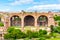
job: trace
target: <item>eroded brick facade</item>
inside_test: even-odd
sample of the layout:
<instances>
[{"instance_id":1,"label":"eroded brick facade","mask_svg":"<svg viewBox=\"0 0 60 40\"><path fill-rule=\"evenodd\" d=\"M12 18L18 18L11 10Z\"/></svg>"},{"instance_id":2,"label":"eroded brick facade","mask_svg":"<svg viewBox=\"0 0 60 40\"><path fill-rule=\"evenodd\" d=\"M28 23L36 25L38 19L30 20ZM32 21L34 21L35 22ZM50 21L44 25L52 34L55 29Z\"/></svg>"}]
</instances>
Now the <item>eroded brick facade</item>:
<instances>
[{"instance_id":1,"label":"eroded brick facade","mask_svg":"<svg viewBox=\"0 0 60 40\"><path fill-rule=\"evenodd\" d=\"M22 12L12 13L4 12L2 13L1 11L0 16L1 14L1 19L4 24L4 28L5 26L7 28L11 26L11 20L10 20L13 16L17 16L21 19L21 23L20 24L21 28L24 27L25 23L24 22L25 19L24 19L27 15L27 17L30 16L34 18L34 26L37 27L38 27L38 23L37 22L38 18L42 15L47 17L48 21L47 19L48 23L47 25L49 26L51 25L55 25L55 22L53 16L57 13L47 12L49 13L41 12L43 13L33 12ZM27 19L27 21L28 21L28 20Z\"/></svg>"}]
</instances>

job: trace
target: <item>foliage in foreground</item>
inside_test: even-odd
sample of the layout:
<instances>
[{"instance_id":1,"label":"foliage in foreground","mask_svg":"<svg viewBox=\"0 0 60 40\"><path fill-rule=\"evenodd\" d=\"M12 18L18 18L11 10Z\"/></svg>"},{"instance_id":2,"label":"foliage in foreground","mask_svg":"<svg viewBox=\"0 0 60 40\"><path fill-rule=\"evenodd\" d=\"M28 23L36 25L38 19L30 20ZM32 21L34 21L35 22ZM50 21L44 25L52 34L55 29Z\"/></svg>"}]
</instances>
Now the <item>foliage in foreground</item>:
<instances>
[{"instance_id":1,"label":"foliage in foreground","mask_svg":"<svg viewBox=\"0 0 60 40\"><path fill-rule=\"evenodd\" d=\"M54 30L52 30L56 33L59 33L60 35L60 27L54 27Z\"/></svg>"},{"instance_id":2,"label":"foliage in foreground","mask_svg":"<svg viewBox=\"0 0 60 40\"><path fill-rule=\"evenodd\" d=\"M59 33L60 35L60 26L55 26L51 25L50 27L51 29L51 33Z\"/></svg>"},{"instance_id":3,"label":"foliage in foreground","mask_svg":"<svg viewBox=\"0 0 60 40\"><path fill-rule=\"evenodd\" d=\"M41 30L41 29L38 31L34 31L36 32L28 30L26 31L28 32L23 32L19 29L16 29L13 27L8 28L7 32L9 32L3 36L5 37L3 38L8 39L22 39L20 38L25 39L26 38L30 39L35 38L39 38L39 40L41 40L50 39L51 37L55 38L60 35L60 27L54 27L52 24L51 27L51 32L48 36L47 33L47 31L45 30Z\"/></svg>"},{"instance_id":4,"label":"foliage in foreground","mask_svg":"<svg viewBox=\"0 0 60 40\"><path fill-rule=\"evenodd\" d=\"M3 22L0 22L0 25L1 27L4 26Z\"/></svg>"},{"instance_id":5,"label":"foliage in foreground","mask_svg":"<svg viewBox=\"0 0 60 40\"><path fill-rule=\"evenodd\" d=\"M56 20L58 24L59 27L60 25L60 16L56 15L54 17L55 22Z\"/></svg>"},{"instance_id":6,"label":"foliage in foreground","mask_svg":"<svg viewBox=\"0 0 60 40\"><path fill-rule=\"evenodd\" d=\"M8 31L8 33L4 35L5 40L6 39L10 39L11 38L16 39L25 38L26 36L26 34L22 32L20 31L22 30L11 28L9 28Z\"/></svg>"},{"instance_id":7,"label":"foliage in foreground","mask_svg":"<svg viewBox=\"0 0 60 40\"><path fill-rule=\"evenodd\" d=\"M60 21L60 16L55 15L54 18L55 21Z\"/></svg>"},{"instance_id":8,"label":"foliage in foreground","mask_svg":"<svg viewBox=\"0 0 60 40\"><path fill-rule=\"evenodd\" d=\"M3 38L8 39L13 39L11 38L15 39L28 38L30 39L35 38L40 38L40 39L44 38L45 39L46 34L47 36L47 31L45 30L39 30L38 32L34 32L29 30L25 33L18 29L12 28L12 27L7 30L9 32L3 36L5 37Z\"/></svg>"}]
</instances>

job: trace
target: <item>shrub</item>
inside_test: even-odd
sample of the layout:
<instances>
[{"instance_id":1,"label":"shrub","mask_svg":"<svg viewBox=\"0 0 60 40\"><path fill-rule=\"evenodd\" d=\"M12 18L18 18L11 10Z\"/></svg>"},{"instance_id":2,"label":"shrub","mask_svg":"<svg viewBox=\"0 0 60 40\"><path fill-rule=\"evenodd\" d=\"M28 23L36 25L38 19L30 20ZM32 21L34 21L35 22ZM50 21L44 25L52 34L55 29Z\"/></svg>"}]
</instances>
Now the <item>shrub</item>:
<instances>
[{"instance_id":1,"label":"shrub","mask_svg":"<svg viewBox=\"0 0 60 40\"><path fill-rule=\"evenodd\" d=\"M39 37L44 36L48 33L47 32L46 30L39 30L39 34L38 32L39 36Z\"/></svg>"},{"instance_id":2,"label":"shrub","mask_svg":"<svg viewBox=\"0 0 60 40\"><path fill-rule=\"evenodd\" d=\"M60 27L54 27L54 32L59 33L60 33Z\"/></svg>"},{"instance_id":3,"label":"shrub","mask_svg":"<svg viewBox=\"0 0 60 40\"><path fill-rule=\"evenodd\" d=\"M54 16L54 20L57 21L59 21L60 20L60 16L56 16L58 15Z\"/></svg>"},{"instance_id":4,"label":"shrub","mask_svg":"<svg viewBox=\"0 0 60 40\"><path fill-rule=\"evenodd\" d=\"M60 22L58 22L58 26L60 26Z\"/></svg>"},{"instance_id":5,"label":"shrub","mask_svg":"<svg viewBox=\"0 0 60 40\"><path fill-rule=\"evenodd\" d=\"M8 34L4 34L4 38L6 39L10 39L11 37L10 33L6 33Z\"/></svg>"},{"instance_id":6,"label":"shrub","mask_svg":"<svg viewBox=\"0 0 60 40\"><path fill-rule=\"evenodd\" d=\"M13 27L9 27L11 28L8 28L7 32L9 33L13 32L14 28Z\"/></svg>"},{"instance_id":7,"label":"shrub","mask_svg":"<svg viewBox=\"0 0 60 40\"><path fill-rule=\"evenodd\" d=\"M47 33L47 31L45 30L39 30L39 32L33 32L29 30L28 29L27 34L28 38L37 38L44 37Z\"/></svg>"},{"instance_id":8,"label":"shrub","mask_svg":"<svg viewBox=\"0 0 60 40\"><path fill-rule=\"evenodd\" d=\"M46 38L47 31L45 30L39 30L38 32L34 32L29 30L25 33L23 31L22 33L20 29L16 29L12 27L11 27L9 28L8 29L7 34L4 35L4 38L7 39L15 39L26 38L30 38L28 39L35 38L40 38L42 40L41 38Z\"/></svg>"},{"instance_id":9,"label":"shrub","mask_svg":"<svg viewBox=\"0 0 60 40\"><path fill-rule=\"evenodd\" d=\"M50 33L49 35L45 35L46 40L47 39L51 38L51 37Z\"/></svg>"},{"instance_id":10,"label":"shrub","mask_svg":"<svg viewBox=\"0 0 60 40\"><path fill-rule=\"evenodd\" d=\"M33 32L29 30L27 32L27 37L30 38L38 38L38 32Z\"/></svg>"},{"instance_id":11,"label":"shrub","mask_svg":"<svg viewBox=\"0 0 60 40\"><path fill-rule=\"evenodd\" d=\"M58 36L60 34L56 33L53 32L52 35L54 38Z\"/></svg>"},{"instance_id":12,"label":"shrub","mask_svg":"<svg viewBox=\"0 0 60 40\"><path fill-rule=\"evenodd\" d=\"M56 37L56 33L60 33L60 27L56 26L55 28L52 24L52 26L49 27L51 27L51 31L50 35L53 37Z\"/></svg>"},{"instance_id":13,"label":"shrub","mask_svg":"<svg viewBox=\"0 0 60 40\"><path fill-rule=\"evenodd\" d=\"M46 38L44 37L40 37L39 40L46 40Z\"/></svg>"},{"instance_id":14,"label":"shrub","mask_svg":"<svg viewBox=\"0 0 60 40\"><path fill-rule=\"evenodd\" d=\"M22 32L20 31L22 30L11 28L9 28L8 31L8 33L4 35L4 38L8 39L9 38L18 39L27 37L26 36L26 34Z\"/></svg>"},{"instance_id":15,"label":"shrub","mask_svg":"<svg viewBox=\"0 0 60 40\"><path fill-rule=\"evenodd\" d=\"M3 22L0 22L0 25L1 27L4 26Z\"/></svg>"},{"instance_id":16,"label":"shrub","mask_svg":"<svg viewBox=\"0 0 60 40\"><path fill-rule=\"evenodd\" d=\"M51 33L52 33L54 29L53 30L54 26L52 25L50 25Z\"/></svg>"}]
</instances>

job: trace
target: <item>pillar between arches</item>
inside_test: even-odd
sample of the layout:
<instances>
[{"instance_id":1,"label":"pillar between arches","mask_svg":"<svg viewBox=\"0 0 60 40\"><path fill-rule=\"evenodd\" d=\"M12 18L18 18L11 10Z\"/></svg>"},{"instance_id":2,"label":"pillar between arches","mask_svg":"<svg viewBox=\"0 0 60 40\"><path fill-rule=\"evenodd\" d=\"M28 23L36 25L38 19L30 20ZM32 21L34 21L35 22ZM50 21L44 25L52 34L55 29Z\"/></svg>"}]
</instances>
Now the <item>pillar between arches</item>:
<instances>
[{"instance_id":1,"label":"pillar between arches","mask_svg":"<svg viewBox=\"0 0 60 40\"><path fill-rule=\"evenodd\" d=\"M37 18L35 18L35 27L37 27Z\"/></svg>"},{"instance_id":2,"label":"pillar between arches","mask_svg":"<svg viewBox=\"0 0 60 40\"><path fill-rule=\"evenodd\" d=\"M22 17L21 24L22 29L24 26L24 19Z\"/></svg>"}]
</instances>

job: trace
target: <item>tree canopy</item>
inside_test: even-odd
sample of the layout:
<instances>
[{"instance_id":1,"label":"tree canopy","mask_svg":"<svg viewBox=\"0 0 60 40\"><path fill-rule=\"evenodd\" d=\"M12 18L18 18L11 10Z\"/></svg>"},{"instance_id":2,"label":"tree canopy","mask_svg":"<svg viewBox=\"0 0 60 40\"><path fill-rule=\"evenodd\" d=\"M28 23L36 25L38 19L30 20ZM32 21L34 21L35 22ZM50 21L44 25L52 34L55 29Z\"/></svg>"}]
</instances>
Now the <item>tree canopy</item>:
<instances>
[{"instance_id":1,"label":"tree canopy","mask_svg":"<svg viewBox=\"0 0 60 40\"><path fill-rule=\"evenodd\" d=\"M60 16L55 15L54 18L55 21L60 21Z\"/></svg>"}]
</instances>

